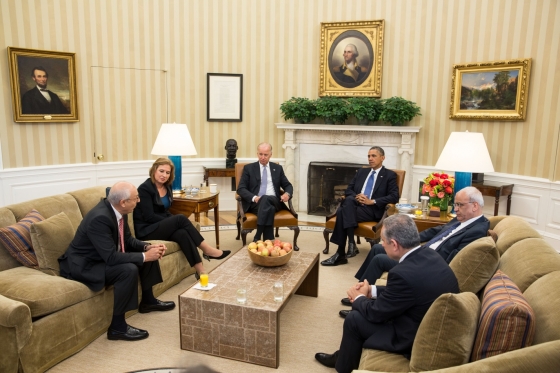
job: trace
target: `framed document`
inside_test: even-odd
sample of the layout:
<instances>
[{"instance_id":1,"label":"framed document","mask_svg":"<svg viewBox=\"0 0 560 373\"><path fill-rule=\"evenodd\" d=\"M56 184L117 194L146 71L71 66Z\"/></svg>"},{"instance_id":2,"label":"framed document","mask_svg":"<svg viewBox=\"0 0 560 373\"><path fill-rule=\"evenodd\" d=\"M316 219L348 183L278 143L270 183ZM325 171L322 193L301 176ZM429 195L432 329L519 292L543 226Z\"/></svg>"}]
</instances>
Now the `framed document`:
<instances>
[{"instance_id":1,"label":"framed document","mask_svg":"<svg viewBox=\"0 0 560 373\"><path fill-rule=\"evenodd\" d=\"M207 121L242 122L242 98L243 78L242 74L207 73Z\"/></svg>"}]
</instances>

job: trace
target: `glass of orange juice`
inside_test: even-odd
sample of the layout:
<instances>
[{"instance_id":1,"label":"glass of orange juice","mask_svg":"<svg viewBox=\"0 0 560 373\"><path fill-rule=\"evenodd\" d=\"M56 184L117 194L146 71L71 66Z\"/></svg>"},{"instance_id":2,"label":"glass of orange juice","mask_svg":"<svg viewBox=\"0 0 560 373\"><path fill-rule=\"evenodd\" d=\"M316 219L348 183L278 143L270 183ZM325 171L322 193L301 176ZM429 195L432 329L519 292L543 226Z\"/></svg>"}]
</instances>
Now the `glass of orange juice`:
<instances>
[{"instance_id":1,"label":"glass of orange juice","mask_svg":"<svg viewBox=\"0 0 560 373\"><path fill-rule=\"evenodd\" d=\"M200 286L205 288L208 286L209 280L208 273L204 272L201 272L200 275Z\"/></svg>"}]
</instances>

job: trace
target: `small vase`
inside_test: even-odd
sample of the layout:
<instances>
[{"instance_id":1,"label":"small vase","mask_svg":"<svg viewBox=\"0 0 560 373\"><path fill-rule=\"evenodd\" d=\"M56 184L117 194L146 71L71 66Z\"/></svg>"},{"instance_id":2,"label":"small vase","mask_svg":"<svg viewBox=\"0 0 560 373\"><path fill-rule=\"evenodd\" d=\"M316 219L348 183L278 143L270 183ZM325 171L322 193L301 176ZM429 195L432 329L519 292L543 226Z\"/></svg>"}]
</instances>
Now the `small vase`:
<instances>
[{"instance_id":1,"label":"small vase","mask_svg":"<svg viewBox=\"0 0 560 373\"><path fill-rule=\"evenodd\" d=\"M440 200L440 206L439 204L440 210L440 218L446 218L447 216L449 200L449 197L445 197L441 199Z\"/></svg>"}]
</instances>

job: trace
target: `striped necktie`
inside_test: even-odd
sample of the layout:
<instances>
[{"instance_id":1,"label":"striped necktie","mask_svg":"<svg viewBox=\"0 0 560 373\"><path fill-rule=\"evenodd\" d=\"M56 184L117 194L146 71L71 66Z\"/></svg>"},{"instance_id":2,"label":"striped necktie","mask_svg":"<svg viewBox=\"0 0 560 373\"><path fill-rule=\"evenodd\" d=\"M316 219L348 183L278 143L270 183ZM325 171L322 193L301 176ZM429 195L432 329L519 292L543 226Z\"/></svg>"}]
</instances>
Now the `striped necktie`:
<instances>
[{"instance_id":1,"label":"striped necktie","mask_svg":"<svg viewBox=\"0 0 560 373\"><path fill-rule=\"evenodd\" d=\"M121 217L118 224L120 240L121 250L124 254L125 251L124 240L124 217Z\"/></svg>"}]
</instances>

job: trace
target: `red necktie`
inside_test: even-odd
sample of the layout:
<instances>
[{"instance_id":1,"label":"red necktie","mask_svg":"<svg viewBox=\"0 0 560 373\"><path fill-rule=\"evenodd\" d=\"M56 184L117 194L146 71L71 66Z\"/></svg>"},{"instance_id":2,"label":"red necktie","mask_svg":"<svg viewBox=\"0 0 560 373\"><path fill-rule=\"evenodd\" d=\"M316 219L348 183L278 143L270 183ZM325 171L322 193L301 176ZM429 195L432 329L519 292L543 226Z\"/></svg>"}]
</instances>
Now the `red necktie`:
<instances>
[{"instance_id":1,"label":"red necktie","mask_svg":"<svg viewBox=\"0 0 560 373\"><path fill-rule=\"evenodd\" d=\"M122 216L118 224L120 240L121 247L121 251L124 253L125 252L124 239L124 219Z\"/></svg>"}]
</instances>

